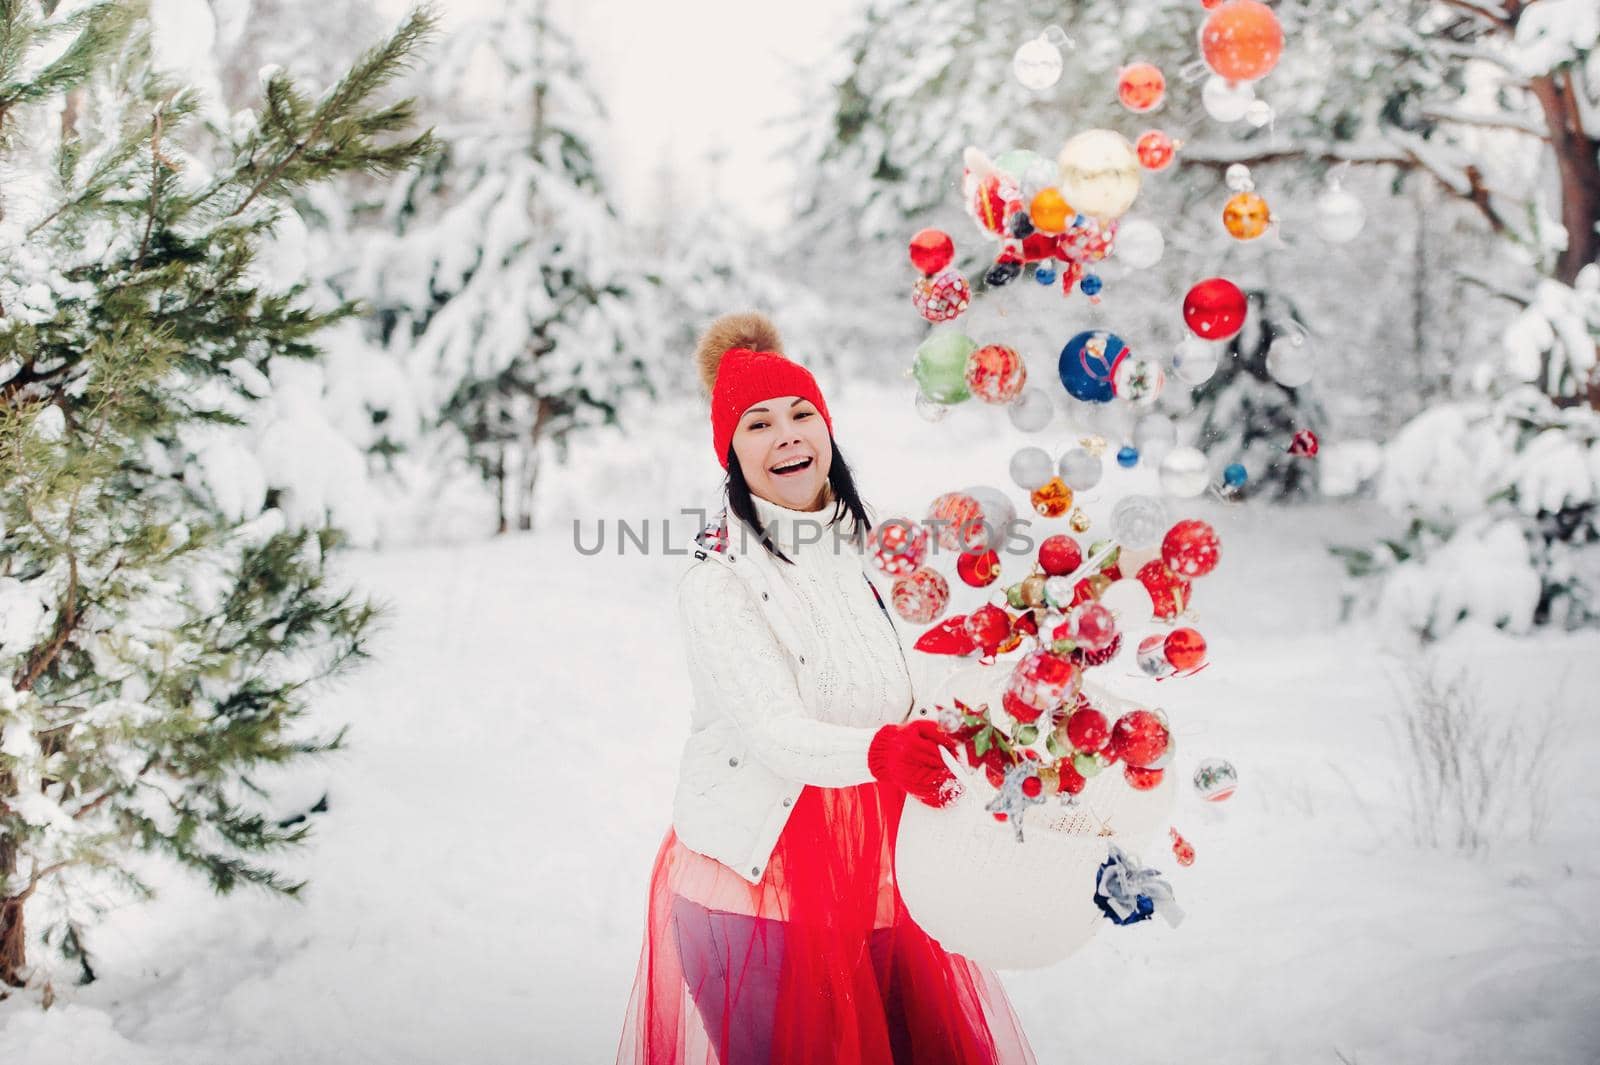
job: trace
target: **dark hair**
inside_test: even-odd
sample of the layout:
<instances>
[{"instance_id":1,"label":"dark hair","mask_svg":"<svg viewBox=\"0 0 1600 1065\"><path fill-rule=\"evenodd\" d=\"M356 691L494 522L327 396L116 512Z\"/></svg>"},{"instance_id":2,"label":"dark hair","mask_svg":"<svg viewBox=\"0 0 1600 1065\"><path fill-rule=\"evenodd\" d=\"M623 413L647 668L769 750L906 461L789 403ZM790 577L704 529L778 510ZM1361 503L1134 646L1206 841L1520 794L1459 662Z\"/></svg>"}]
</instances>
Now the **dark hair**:
<instances>
[{"instance_id":1,"label":"dark hair","mask_svg":"<svg viewBox=\"0 0 1600 1065\"><path fill-rule=\"evenodd\" d=\"M834 512L829 522L839 521L847 512L855 522L852 535L863 537L873 526L866 507L861 500L849 467L830 434L832 457L828 478L834 501ZM785 562L793 563L768 537L757 514L748 485L731 443L728 452L728 468L726 490L729 506L733 513L760 536L761 543L771 555Z\"/></svg>"}]
</instances>

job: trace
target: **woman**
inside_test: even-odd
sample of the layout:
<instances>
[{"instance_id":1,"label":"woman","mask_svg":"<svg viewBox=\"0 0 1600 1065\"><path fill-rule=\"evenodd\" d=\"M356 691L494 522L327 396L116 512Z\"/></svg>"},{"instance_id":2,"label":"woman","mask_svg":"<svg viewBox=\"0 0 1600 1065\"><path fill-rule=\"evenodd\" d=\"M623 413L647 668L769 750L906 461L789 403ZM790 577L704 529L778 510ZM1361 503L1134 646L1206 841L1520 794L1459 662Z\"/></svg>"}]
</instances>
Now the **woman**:
<instances>
[{"instance_id":1,"label":"woman","mask_svg":"<svg viewBox=\"0 0 1600 1065\"><path fill-rule=\"evenodd\" d=\"M727 505L733 516L709 524L677 596L694 694L691 733L682 755L672 823L653 866L645 942L617 1060L642 1065L1031 1064L1033 1058L997 977L985 968L943 950L911 921L893 881L893 844L905 795L939 807L960 792L940 750L955 745L927 719L906 722L914 697L895 627L864 571L861 549L870 521L834 439L829 411L811 373L783 356L773 324L758 314L718 318L701 342L696 358L711 401L713 447L727 474Z\"/></svg>"}]
</instances>

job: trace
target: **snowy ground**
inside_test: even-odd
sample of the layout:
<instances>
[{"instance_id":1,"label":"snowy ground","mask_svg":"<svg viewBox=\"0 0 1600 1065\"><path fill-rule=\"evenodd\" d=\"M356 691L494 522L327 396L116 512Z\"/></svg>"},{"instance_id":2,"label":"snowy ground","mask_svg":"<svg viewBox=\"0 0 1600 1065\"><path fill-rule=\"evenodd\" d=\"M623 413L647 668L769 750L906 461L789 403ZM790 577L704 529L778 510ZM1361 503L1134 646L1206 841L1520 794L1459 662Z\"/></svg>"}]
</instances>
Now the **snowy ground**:
<instances>
[{"instance_id":1,"label":"snowy ground","mask_svg":"<svg viewBox=\"0 0 1600 1065\"><path fill-rule=\"evenodd\" d=\"M667 405L645 433L604 445L581 466L552 473L545 528L483 545L398 551L350 558L348 575L392 608L374 662L326 695L326 720L352 722L350 750L283 781L289 797L330 795L314 846L294 863L313 883L302 903L250 896L223 901L170 874L158 902L116 910L94 936L99 982L62 989L48 1013L25 1000L0 1004L0 1062L33 1065L199 1065L610 1062L638 951L648 866L665 827L688 690L672 619L672 582L685 560L652 555L575 552L571 521L652 517L652 537L681 504L704 505L715 486L702 414ZM1417 652L1366 625L1337 625L1338 571L1323 544L1368 535L1378 516L1364 508L1207 505L1184 509L1210 518L1224 538L1224 565L1197 590L1196 606L1216 664L1166 696L1181 738L1179 770L1212 753L1235 761L1243 785L1226 807L1208 808L1186 793L1173 816L1200 854L1186 871L1155 850L1189 916L1183 927L1110 928L1056 968L1006 978L1040 1061L1335 1063L1571 1063L1600 1061L1600 775L1590 770L1600 755L1600 643L1593 635L1511 640L1490 632L1462 632L1436 652L1446 672L1464 668L1500 720L1562 714L1561 739L1549 764L1551 819L1537 843L1516 822L1532 789L1525 774L1508 771L1498 783L1507 801L1491 847L1473 856L1414 846L1402 792L1410 770L1398 730L1396 683ZM830 392L837 427L880 514L916 513L936 491L981 480L1003 484L1005 456L1022 441L995 412L962 410L938 427L916 421L898 394L862 385Z\"/></svg>"}]
</instances>

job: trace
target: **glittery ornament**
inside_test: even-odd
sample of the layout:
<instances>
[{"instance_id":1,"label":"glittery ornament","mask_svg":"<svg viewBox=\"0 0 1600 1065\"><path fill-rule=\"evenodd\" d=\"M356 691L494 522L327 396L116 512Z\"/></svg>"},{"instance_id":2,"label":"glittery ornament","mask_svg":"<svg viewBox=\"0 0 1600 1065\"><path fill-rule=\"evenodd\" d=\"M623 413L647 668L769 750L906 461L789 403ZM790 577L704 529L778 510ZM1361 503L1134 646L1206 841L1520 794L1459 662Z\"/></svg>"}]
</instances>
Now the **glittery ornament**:
<instances>
[{"instance_id":1,"label":"glittery ornament","mask_svg":"<svg viewBox=\"0 0 1600 1065\"><path fill-rule=\"evenodd\" d=\"M1078 444L1091 455L1097 458L1103 456L1108 445L1106 438L1097 434L1079 437Z\"/></svg>"},{"instance_id":2,"label":"glittery ornament","mask_svg":"<svg viewBox=\"0 0 1600 1065\"><path fill-rule=\"evenodd\" d=\"M1053 477L1030 494L1030 500L1036 512L1042 516L1049 518L1061 517L1072 507L1073 493L1059 477Z\"/></svg>"},{"instance_id":3,"label":"glittery ornament","mask_svg":"<svg viewBox=\"0 0 1600 1065\"><path fill-rule=\"evenodd\" d=\"M1186 673L1197 669L1205 663L1207 644L1202 634L1190 627L1179 627L1166 635L1163 641L1163 655L1176 671Z\"/></svg>"},{"instance_id":4,"label":"glittery ornament","mask_svg":"<svg viewBox=\"0 0 1600 1065\"><path fill-rule=\"evenodd\" d=\"M1111 736L1110 724L1100 711L1091 707L1086 707L1077 710L1067 719L1065 727L1066 734L1071 745L1077 751L1092 753L1101 752L1108 746Z\"/></svg>"},{"instance_id":5,"label":"glittery ornament","mask_svg":"<svg viewBox=\"0 0 1600 1065\"><path fill-rule=\"evenodd\" d=\"M1080 509L1074 509L1069 519L1069 525L1075 532L1082 533L1091 528L1092 523L1087 513Z\"/></svg>"},{"instance_id":6,"label":"glittery ornament","mask_svg":"<svg viewBox=\"0 0 1600 1065\"><path fill-rule=\"evenodd\" d=\"M943 576L935 570L924 566L896 579L892 585L891 600L896 613L908 622L925 625L938 617L948 605L950 594L949 585Z\"/></svg>"},{"instance_id":7,"label":"glittery ornament","mask_svg":"<svg viewBox=\"0 0 1600 1065\"><path fill-rule=\"evenodd\" d=\"M1012 456L1009 463L1009 472L1013 483L1024 490L1030 492L1044 484L1053 476L1055 465L1049 454L1041 448L1031 446L1018 449Z\"/></svg>"},{"instance_id":8,"label":"glittery ornament","mask_svg":"<svg viewBox=\"0 0 1600 1065\"><path fill-rule=\"evenodd\" d=\"M975 498L963 492L948 492L937 497L930 505L925 522L927 526L936 530L939 545L946 550L966 549L967 533L972 532L983 516L981 506Z\"/></svg>"},{"instance_id":9,"label":"glittery ornament","mask_svg":"<svg viewBox=\"0 0 1600 1065\"><path fill-rule=\"evenodd\" d=\"M1011 624L1010 618L1004 610L994 605L984 605L968 616L965 623L967 634L979 650L985 654L992 655L1010 634Z\"/></svg>"},{"instance_id":10,"label":"glittery ornament","mask_svg":"<svg viewBox=\"0 0 1600 1065\"><path fill-rule=\"evenodd\" d=\"M958 575L963 582L972 587L985 587L991 584L998 578L1000 571L1000 562L998 554L992 550L980 553L964 552L958 557L956 567Z\"/></svg>"},{"instance_id":11,"label":"glittery ornament","mask_svg":"<svg viewBox=\"0 0 1600 1065\"><path fill-rule=\"evenodd\" d=\"M1233 82L1247 82L1259 79L1271 72L1278 63L1284 44L1283 29L1272 9L1258 0L1227 0L1211 12L1200 29L1199 40L1202 56L1207 66L1219 76Z\"/></svg>"},{"instance_id":12,"label":"glittery ornament","mask_svg":"<svg viewBox=\"0 0 1600 1065\"><path fill-rule=\"evenodd\" d=\"M1153 64L1146 62L1136 62L1123 67L1118 76L1118 97L1123 106L1135 113L1149 112L1159 107L1165 97L1166 81L1160 69Z\"/></svg>"},{"instance_id":13,"label":"glittery ornament","mask_svg":"<svg viewBox=\"0 0 1600 1065\"><path fill-rule=\"evenodd\" d=\"M1137 650L1137 662L1142 672L1147 676L1158 679L1172 675L1177 671L1165 654L1165 635L1153 634L1142 639Z\"/></svg>"},{"instance_id":14,"label":"glittery ornament","mask_svg":"<svg viewBox=\"0 0 1600 1065\"><path fill-rule=\"evenodd\" d=\"M1004 345L992 344L979 348L968 357L965 370L966 384L972 395L987 403L996 404L1007 404L1017 398L1026 381L1026 370L1020 355L1013 349Z\"/></svg>"},{"instance_id":15,"label":"glittery ornament","mask_svg":"<svg viewBox=\"0 0 1600 1065\"><path fill-rule=\"evenodd\" d=\"M934 332L918 348L913 367L914 375L923 394L938 402L949 404L962 402L971 397L964 378L968 357L977 349L977 345L958 330L952 328Z\"/></svg>"},{"instance_id":16,"label":"glittery ornament","mask_svg":"<svg viewBox=\"0 0 1600 1065\"><path fill-rule=\"evenodd\" d=\"M1007 407L1007 412L1013 426L1020 431L1029 433L1038 432L1047 426L1053 417L1054 409L1051 399L1041 388L1024 388L1020 395Z\"/></svg>"},{"instance_id":17,"label":"glittery ornament","mask_svg":"<svg viewBox=\"0 0 1600 1065\"><path fill-rule=\"evenodd\" d=\"M1225 340L1237 334L1243 326L1248 307L1245 295L1233 282L1221 277L1212 277L1197 283L1188 291L1183 304L1183 318L1189 329L1197 335L1208 340Z\"/></svg>"},{"instance_id":18,"label":"glittery ornament","mask_svg":"<svg viewBox=\"0 0 1600 1065\"><path fill-rule=\"evenodd\" d=\"M1162 460L1159 477L1163 490L1179 498L1192 498L1202 493L1209 483L1210 473L1205 455L1197 449L1184 446L1173 448Z\"/></svg>"},{"instance_id":19,"label":"glittery ornament","mask_svg":"<svg viewBox=\"0 0 1600 1065\"><path fill-rule=\"evenodd\" d=\"M1195 859L1195 852L1193 846L1182 837L1175 828L1169 828L1169 832L1173 853L1179 865L1185 867L1192 866Z\"/></svg>"},{"instance_id":20,"label":"glittery ornament","mask_svg":"<svg viewBox=\"0 0 1600 1065\"><path fill-rule=\"evenodd\" d=\"M1214 570L1220 559L1220 541L1213 527L1200 519L1187 519L1175 523L1166 533L1162 541L1162 562L1174 573L1182 577L1192 578L1206 576Z\"/></svg>"},{"instance_id":21,"label":"glittery ornament","mask_svg":"<svg viewBox=\"0 0 1600 1065\"><path fill-rule=\"evenodd\" d=\"M1124 777L1127 783L1136 790L1145 791L1152 790L1158 786L1164 777L1164 770L1159 769L1139 767L1129 765L1124 767Z\"/></svg>"},{"instance_id":22,"label":"glittery ornament","mask_svg":"<svg viewBox=\"0 0 1600 1065\"><path fill-rule=\"evenodd\" d=\"M914 266L926 277L940 273L953 261L954 245L950 236L940 229L925 228L914 235L909 242L909 256Z\"/></svg>"},{"instance_id":23,"label":"glittery ornament","mask_svg":"<svg viewBox=\"0 0 1600 1065\"><path fill-rule=\"evenodd\" d=\"M1223 759L1212 758L1204 760L1198 765L1193 778L1193 783L1196 791L1203 800L1210 802L1221 802L1231 797L1237 788L1238 780L1237 772L1231 763Z\"/></svg>"},{"instance_id":24,"label":"glittery ornament","mask_svg":"<svg viewBox=\"0 0 1600 1065\"><path fill-rule=\"evenodd\" d=\"M1126 358L1120 361L1113 376L1113 392L1117 397L1140 406L1147 406L1154 403L1159 397L1165 382L1165 374L1159 365L1154 360Z\"/></svg>"},{"instance_id":25,"label":"glittery ornament","mask_svg":"<svg viewBox=\"0 0 1600 1065\"><path fill-rule=\"evenodd\" d=\"M1008 687L1002 696L1002 707L1006 714L1022 725L1028 725L1036 722L1052 707L1042 703L1033 703Z\"/></svg>"},{"instance_id":26,"label":"glittery ornament","mask_svg":"<svg viewBox=\"0 0 1600 1065\"><path fill-rule=\"evenodd\" d=\"M1064 576L1056 577L1048 577L1044 584L1044 592L1047 603L1059 611L1070 607L1075 597L1075 584Z\"/></svg>"},{"instance_id":27,"label":"glittery ornament","mask_svg":"<svg viewBox=\"0 0 1600 1065\"><path fill-rule=\"evenodd\" d=\"M1176 144L1169 135L1160 130L1148 130L1139 137L1136 146L1136 153L1140 163L1144 168L1153 172L1159 172L1169 167L1175 158Z\"/></svg>"},{"instance_id":28,"label":"glittery ornament","mask_svg":"<svg viewBox=\"0 0 1600 1065\"><path fill-rule=\"evenodd\" d=\"M1039 574L1033 574L1023 580L1019 586L1020 592L1021 606L1032 608L1044 606L1047 602L1045 591L1046 577Z\"/></svg>"},{"instance_id":29,"label":"glittery ornament","mask_svg":"<svg viewBox=\"0 0 1600 1065\"><path fill-rule=\"evenodd\" d=\"M1120 500L1113 509L1111 517L1112 536L1123 546L1134 549L1139 549L1156 544L1169 526L1166 509L1159 499L1146 495L1129 495Z\"/></svg>"},{"instance_id":30,"label":"glittery ornament","mask_svg":"<svg viewBox=\"0 0 1600 1065\"><path fill-rule=\"evenodd\" d=\"M1088 668L1105 664L1115 657L1120 649L1122 638L1120 632L1112 640L1110 644L1098 650L1091 650L1082 646L1075 647L1071 652L1069 657L1082 668Z\"/></svg>"},{"instance_id":31,"label":"glittery ornament","mask_svg":"<svg viewBox=\"0 0 1600 1065\"><path fill-rule=\"evenodd\" d=\"M1038 561L1045 574L1052 576L1062 576L1070 574L1082 564L1083 556L1079 544L1072 538L1063 534L1057 534L1048 537L1041 543L1038 552Z\"/></svg>"},{"instance_id":32,"label":"glittery ornament","mask_svg":"<svg viewBox=\"0 0 1600 1065\"><path fill-rule=\"evenodd\" d=\"M1319 450L1319 441L1315 433L1309 429L1300 429L1293 436L1288 450L1290 454L1299 457L1313 457L1317 455Z\"/></svg>"},{"instance_id":33,"label":"glittery ornament","mask_svg":"<svg viewBox=\"0 0 1600 1065\"><path fill-rule=\"evenodd\" d=\"M1009 678L1007 690L1031 706L1052 709L1069 700L1075 700L1080 682L1079 670L1070 660L1043 649L1030 652L1020 660Z\"/></svg>"},{"instance_id":34,"label":"glittery ornament","mask_svg":"<svg viewBox=\"0 0 1600 1065\"><path fill-rule=\"evenodd\" d=\"M1082 492L1093 488L1102 480L1103 472L1101 459L1080 447L1070 449L1063 453L1056 467L1058 474L1065 484L1076 492Z\"/></svg>"},{"instance_id":35,"label":"glittery ornament","mask_svg":"<svg viewBox=\"0 0 1600 1065\"><path fill-rule=\"evenodd\" d=\"M1078 795L1084 790L1087 784L1086 778L1078 772L1070 760L1062 760L1056 767L1058 778L1058 792L1067 795Z\"/></svg>"},{"instance_id":36,"label":"glittery ornament","mask_svg":"<svg viewBox=\"0 0 1600 1065\"><path fill-rule=\"evenodd\" d=\"M1147 767L1158 760L1166 751L1170 741L1168 729L1159 716L1150 710L1138 709L1121 715L1112 727L1112 745L1119 759L1129 766Z\"/></svg>"},{"instance_id":37,"label":"glittery ornament","mask_svg":"<svg viewBox=\"0 0 1600 1065\"><path fill-rule=\"evenodd\" d=\"M881 523L873 528L868 536L867 549L872 560L880 571L892 577L907 575L922 565L928 551L929 537L927 529L907 519L895 518Z\"/></svg>"},{"instance_id":38,"label":"glittery ornament","mask_svg":"<svg viewBox=\"0 0 1600 1065\"><path fill-rule=\"evenodd\" d=\"M1076 643L1090 651L1097 651L1108 647L1117 635L1117 626L1115 617L1109 609L1097 601L1090 601L1075 607L1071 616L1072 637Z\"/></svg>"},{"instance_id":39,"label":"glittery ornament","mask_svg":"<svg viewBox=\"0 0 1600 1065\"><path fill-rule=\"evenodd\" d=\"M917 280L913 286L912 301L919 313L927 320L934 323L948 322L960 316L970 305L971 293L969 284L963 275L954 270L947 270L932 277L924 277Z\"/></svg>"},{"instance_id":40,"label":"glittery ornament","mask_svg":"<svg viewBox=\"0 0 1600 1065\"><path fill-rule=\"evenodd\" d=\"M1191 588L1188 581L1174 573L1159 559L1154 559L1141 566L1136 576L1150 594L1156 618L1171 619L1183 611L1190 600Z\"/></svg>"},{"instance_id":41,"label":"glittery ornament","mask_svg":"<svg viewBox=\"0 0 1600 1065\"><path fill-rule=\"evenodd\" d=\"M1264 234L1271 221L1270 209L1265 199L1255 192L1239 192L1227 201L1222 214L1223 225L1229 234L1239 240L1253 240Z\"/></svg>"}]
</instances>

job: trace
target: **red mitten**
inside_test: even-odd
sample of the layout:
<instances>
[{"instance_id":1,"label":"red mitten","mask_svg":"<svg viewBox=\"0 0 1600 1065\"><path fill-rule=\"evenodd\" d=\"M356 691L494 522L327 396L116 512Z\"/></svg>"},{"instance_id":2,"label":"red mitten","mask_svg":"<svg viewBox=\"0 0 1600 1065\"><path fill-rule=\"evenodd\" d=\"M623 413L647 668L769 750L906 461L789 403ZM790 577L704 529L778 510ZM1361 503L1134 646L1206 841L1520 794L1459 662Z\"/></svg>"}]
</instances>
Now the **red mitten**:
<instances>
[{"instance_id":1,"label":"red mitten","mask_svg":"<svg viewBox=\"0 0 1600 1065\"><path fill-rule=\"evenodd\" d=\"M877 780L899 788L930 806L943 807L961 794L961 786L940 755L941 749L955 751L960 741L945 732L932 720L921 719L904 725L893 724L884 726L874 735L868 749L868 768Z\"/></svg>"}]
</instances>

